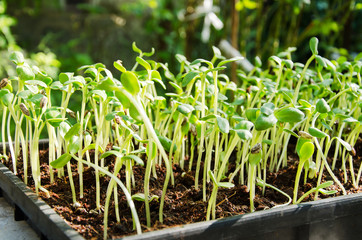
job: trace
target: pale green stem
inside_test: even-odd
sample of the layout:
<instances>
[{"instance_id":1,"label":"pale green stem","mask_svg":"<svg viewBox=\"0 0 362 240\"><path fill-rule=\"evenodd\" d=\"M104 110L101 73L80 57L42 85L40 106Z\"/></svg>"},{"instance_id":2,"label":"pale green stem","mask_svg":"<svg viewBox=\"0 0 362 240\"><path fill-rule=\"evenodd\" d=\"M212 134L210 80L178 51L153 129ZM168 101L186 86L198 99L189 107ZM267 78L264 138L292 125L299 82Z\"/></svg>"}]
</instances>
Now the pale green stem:
<instances>
[{"instance_id":1,"label":"pale green stem","mask_svg":"<svg viewBox=\"0 0 362 240\"><path fill-rule=\"evenodd\" d=\"M153 150L151 146L149 148L149 156L147 161L144 179L144 187L145 203L145 207L146 217L147 227L151 227L151 220L149 202L149 184L150 180L151 170L153 163L152 154L153 156L152 150Z\"/></svg>"},{"instance_id":2,"label":"pale green stem","mask_svg":"<svg viewBox=\"0 0 362 240\"><path fill-rule=\"evenodd\" d=\"M151 138L155 141L156 145L160 152L160 153L164 160L166 168L166 173L165 180L163 188L162 193L160 204L159 215L159 220L162 224L163 222L163 208L167 189L170 177L171 169L170 163L167 155L161 143L158 138L156 133L153 128L152 124L148 118L146 113L143 108L141 103L137 100L129 93L124 89L120 89L125 96L131 101L141 116L143 120L148 133Z\"/></svg>"},{"instance_id":3,"label":"pale green stem","mask_svg":"<svg viewBox=\"0 0 362 240\"><path fill-rule=\"evenodd\" d=\"M354 186L357 190L358 186L358 185L356 181L354 170L353 163L353 159L351 155L349 155L348 158L350 168L350 172L352 180L353 187Z\"/></svg>"},{"instance_id":4,"label":"pale green stem","mask_svg":"<svg viewBox=\"0 0 362 240\"><path fill-rule=\"evenodd\" d=\"M49 169L50 179L50 183L54 183L54 173L53 168L50 163L55 159L54 137L53 133L54 129L48 122L46 125L47 126L49 142ZM28 122L27 123L28 125Z\"/></svg>"},{"instance_id":5,"label":"pale green stem","mask_svg":"<svg viewBox=\"0 0 362 240\"><path fill-rule=\"evenodd\" d=\"M72 87L70 83L66 92L64 91L62 92L61 109L61 115L63 119L65 118L67 106L68 106L71 94ZM58 128L57 136L58 146L57 151L57 155L58 159L62 154L63 146L63 140L60 134L60 132ZM58 177L64 176L64 170L65 169L62 168L58 169Z\"/></svg>"},{"instance_id":6,"label":"pale green stem","mask_svg":"<svg viewBox=\"0 0 362 240\"><path fill-rule=\"evenodd\" d=\"M184 165L187 147L186 149L186 140L184 136L185 135L182 135L181 140L181 152L180 165L181 169L184 169Z\"/></svg>"},{"instance_id":7,"label":"pale green stem","mask_svg":"<svg viewBox=\"0 0 362 240\"><path fill-rule=\"evenodd\" d=\"M295 89L293 97L293 104L296 105L300 89L301 85L303 81L307 70L312 61L314 60L315 56L316 55L312 55L307 61L300 76L300 78Z\"/></svg>"},{"instance_id":8,"label":"pale green stem","mask_svg":"<svg viewBox=\"0 0 362 240\"><path fill-rule=\"evenodd\" d=\"M15 122L17 126L15 130L15 140L14 138L15 144L15 156L16 162L18 157L20 149L19 135L19 131L21 131L22 122L22 118L20 119L21 110L16 113L13 113L13 117ZM18 84L18 92L20 92L24 90L24 87L25 81L19 79ZM13 105L9 110L13 109L14 111L14 104L15 104L17 100L19 102L16 104L20 105L22 100L22 98L18 98L15 96L13 101ZM10 128L10 125L9 126Z\"/></svg>"},{"instance_id":9,"label":"pale green stem","mask_svg":"<svg viewBox=\"0 0 362 240\"><path fill-rule=\"evenodd\" d=\"M322 161L320 166L318 171L318 167L317 170L319 173L317 182L317 186L319 186L322 180L322 179L324 168L325 163L326 162ZM330 147L333 140L334 139L330 140L328 139L326 146L325 152L324 154L324 158L326 158ZM314 197L315 200L319 199L318 198L318 191L317 191ZM318 153L320 153L319 150Z\"/></svg>"},{"instance_id":10,"label":"pale green stem","mask_svg":"<svg viewBox=\"0 0 362 240\"><path fill-rule=\"evenodd\" d=\"M206 201L206 183L210 181L208 174L207 174L211 167L211 163L212 151L214 143L214 137L211 137L207 145L206 154L204 165L203 176L203 201ZM216 131L217 133L216 126L211 134L211 136L214 136Z\"/></svg>"},{"instance_id":11,"label":"pale green stem","mask_svg":"<svg viewBox=\"0 0 362 240\"><path fill-rule=\"evenodd\" d=\"M344 90L339 92L339 93L332 97L328 99L327 103L329 104L332 103L332 102L343 94L349 91L351 91L349 88L348 89L344 89Z\"/></svg>"},{"instance_id":12,"label":"pale green stem","mask_svg":"<svg viewBox=\"0 0 362 240\"><path fill-rule=\"evenodd\" d=\"M318 151L316 155L316 161L315 159L316 167L316 171L318 172L320 168L321 162L321 154L324 154ZM321 139L320 145L322 149L324 148L325 138ZM327 152L329 150L328 148ZM329 141L329 138L328 139Z\"/></svg>"},{"instance_id":13,"label":"pale green stem","mask_svg":"<svg viewBox=\"0 0 362 240\"><path fill-rule=\"evenodd\" d=\"M272 93L270 97L269 98L269 102L272 102L273 98L274 98L275 94L277 91L279 86L283 71L284 64L282 64L278 67L280 67L279 70L278 75L277 73L277 78L275 87L275 91L273 92Z\"/></svg>"},{"instance_id":14,"label":"pale green stem","mask_svg":"<svg viewBox=\"0 0 362 240\"><path fill-rule=\"evenodd\" d=\"M74 183L73 178L72 174L73 175L71 168L70 162L67 163L67 168L69 180L70 185L72 194L73 205L74 204L77 202L76 199L76 195Z\"/></svg>"},{"instance_id":15,"label":"pale green stem","mask_svg":"<svg viewBox=\"0 0 362 240\"><path fill-rule=\"evenodd\" d=\"M270 188L280 193L285 196L288 200L288 202L284 204L274 206L273 208L281 207L289 205L292 201L292 199L288 194L277 188L269 184L268 184L262 180L258 178L257 179L256 185L257 184L259 186L265 186Z\"/></svg>"},{"instance_id":16,"label":"pale green stem","mask_svg":"<svg viewBox=\"0 0 362 240\"><path fill-rule=\"evenodd\" d=\"M46 193L47 197L50 198L50 193L46 189L41 186L40 172L39 153L39 138L41 131L43 128L45 124L43 122L39 127L40 122L40 120L39 122L40 116L38 120L35 124L34 129L33 139L32 140L30 150L31 148L30 157L32 172L32 174L36 191L37 195L39 189Z\"/></svg>"},{"instance_id":17,"label":"pale green stem","mask_svg":"<svg viewBox=\"0 0 362 240\"><path fill-rule=\"evenodd\" d=\"M206 129L206 122L202 123L201 124L201 134L198 149L198 156L196 169L195 178L195 189L198 190L199 188L198 183L199 179L199 175L201 164L202 157L204 150L205 133ZM201 101L202 108L201 113L201 118L205 117L205 109L206 105L205 103L206 101L205 96L206 92L205 87L206 87L205 80L206 76L203 75L201 79L201 94L202 92Z\"/></svg>"},{"instance_id":18,"label":"pale green stem","mask_svg":"<svg viewBox=\"0 0 362 240\"><path fill-rule=\"evenodd\" d=\"M19 132L20 134L20 138L22 146L22 156L23 160L24 176L24 183L27 184L27 180L28 174L27 175L28 165L28 143L25 138L22 130L21 127ZM22 122L23 115L21 118L20 122Z\"/></svg>"},{"instance_id":19,"label":"pale green stem","mask_svg":"<svg viewBox=\"0 0 362 240\"><path fill-rule=\"evenodd\" d=\"M5 131L6 124L7 108L4 104L3 106L2 121L2 130L1 128L2 135L2 139L3 151L3 155L6 155L7 152L6 147L6 143L5 145L6 140L6 136Z\"/></svg>"},{"instance_id":20,"label":"pale green stem","mask_svg":"<svg viewBox=\"0 0 362 240\"><path fill-rule=\"evenodd\" d=\"M131 194L131 170L132 172L131 165L131 160L126 160L125 164L126 166L126 185L127 189Z\"/></svg>"},{"instance_id":21,"label":"pale green stem","mask_svg":"<svg viewBox=\"0 0 362 240\"><path fill-rule=\"evenodd\" d=\"M195 142L195 137L191 132L190 140L191 146L190 153L191 151L190 155L189 166L189 171L192 171L192 165L194 157L194 151L195 147L194 140Z\"/></svg>"},{"instance_id":22,"label":"pale green stem","mask_svg":"<svg viewBox=\"0 0 362 240\"><path fill-rule=\"evenodd\" d=\"M117 186L118 185L114 186L114 198L115 210L117 224L118 222L119 224L121 220L120 219L119 209L118 198L118 190Z\"/></svg>"},{"instance_id":23,"label":"pale green stem","mask_svg":"<svg viewBox=\"0 0 362 240\"><path fill-rule=\"evenodd\" d=\"M28 159L27 152L28 154L27 147L28 147L24 138L24 134L23 133L21 124L23 120L24 116L25 115L21 115L20 119L18 114L15 113L13 108L9 106L9 110L10 114L13 118L16 126L16 130L15 137L16 138L19 140L15 142L14 158L12 158L14 166L18 166L17 165L17 161L18 155L20 151L20 144L19 139L21 140L22 148L22 155L24 163L24 166L26 163L26 169L27 167ZM9 130L10 126L8 123L8 128ZM15 167L15 168L15 175L17 170ZM25 175L26 175L27 178L27 172ZM14 161L15 159L15 163L14 165Z\"/></svg>"},{"instance_id":24,"label":"pale green stem","mask_svg":"<svg viewBox=\"0 0 362 240\"><path fill-rule=\"evenodd\" d=\"M98 168L95 169L96 187L96 209L100 209L101 205L100 204L100 186L99 173ZM98 132L98 135L96 139L95 145L94 164L97 166L99 166L99 147L101 139L101 132ZM100 123L99 121L97 109L95 105L96 105L92 98L91 102L94 110L95 119L97 127L98 130L100 127Z\"/></svg>"},{"instance_id":25,"label":"pale green stem","mask_svg":"<svg viewBox=\"0 0 362 240\"><path fill-rule=\"evenodd\" d=\"M17 175L16 162L14 151L13 144L10 131L10 127L8 127L7 130L8 140L10 153L11 155L13 167L13 171L15 175L16 173ZM10 126L11 122L11 116L9 113L8 117L8 121L7 119L8 124L6 125Z\"/></svg>"},{"instance_id":26,"label":"pale green stem","mask_svg":"<svg viewBox=\"0 0 362 240\"><path fill-rule=\"evenodd\" d=\"M85 131L84 122L84 117L86 104L87 96L87 86L83 86L82 93L82 103L80 117L80 123L81 129L80 127L79 142L79 148L78 155L81 159L83 156L82 157L83 141L83 131ZM83 185L83 166L81 162L78 162L78 166L79 182L79 195L80 199L82 199L84 194Z\"/></svg>"},{"instance_id":27,"label":"pale green stem","mask_svg":"<svg viewBox=\"0 0 362 240\"><path fill-rule=\"evenodd\" d=\"M27 186L28 182L28 167L29 145L29 125L32 122L26 121L25 135L25 139L22 141L25 142L25 146L26 146L24 150L25 150L25 154L23 154L23 162L24 174L24 182Z\"/></svg>"},{"instance_id":28,"label":"pale green stem","mask_svg":"<svg viewBox=\"0 0 362 240\"><path fill-rule=\"evenodd\" d=\"M297 172L295 180L294 188L293 193L293 204L296 204L297 200L297 198L299 183L300 179L302 170L303 170L305 162L308 159L300 159L298 166Z\"/></svg>"},{"instance_id":29,"label":"pale green stem","mask_svg":"<svg viewBox=\"0 0 362 240\"><path fill-rule=\"evenodd\" d=\"M330 175L337 184L341 189L343 193L343 195L346 195L347 193L345 189L338 179L334 174L330 167L329 166L329 165L325 156L323 155L322 154L322 158L324 162L324 164L326 168ZM315 138L314 137L315 144L318 150L319 151L323 153L323 152L319 144L317 139Z\"/></svg>"},{"instance_id":30,"label":"pale green stem","mask_svg":"<svg viewBox=\"0 0 362 240\"><path fill-rule=\"evenodd\" d=\"M227 163L228 163L229 157L230 157L232 153L235 148L235 147L240 140L237 134L235 134L228 148L221 165L217 172L217 181L220 181L224 173L225 168Z\"/></svg>"},{"instance_id":31,"label":"pale green stem","mask_svg":"<svg viewBox=\"0 0 362 240\"><path fill-rule=\"evenodd\" d=\"M164 129L162 133L163 136L167 135L167 133L170 128L169 126L170 126L172 119L172 115L176 110L177 106L175 103L171 110L171 113L168 119L164 124L167 124L163 126L159 129Z\"/></svg>"},{"instance_id":32,"label":"pale green stem","mask_svg":"<svg viewBox=\"0 0 362 240\"><path fill-rule=\"evenodd\" d=\"M20 118L19 117L19 113L14 113L14 118L13 116L14 121L16 124L14 140L14 144L15 162L15 166L17 165L17 161L20 151L19 133L21 126Z\"/></svg>"},{"instance_id":33,"label":"pale green stem","mask_svg":"<svg viewBox=\"0 0 362 240\"><path fill-rule=\"evenodd\" d=\"M255 183L256 179L255 177L256 171L256 166L251 166L253 165L249 164L248 182L249 187L250 203L250 211L253 212L255 211L254 205L255 189Z\"/></svg>"},{"instance_id":34,"label":"pale green stem","mask_svg":"<svg viewBox=\"0 0 362 240\"><path fill-rule=\"evenodd\" d=\"M136 209L134 203L130 194L127 190L127 189L119 178L115 176L111 173L92 163L91 163L79 158L73 154L70 155L75 159L75 160L80 161L84 164L89 166L103 173L108 176L116 182L121 188L124 193L132 214L133 220L135 224L137 232L137 234L141 234L142 232L140 223ZM107 227L105 227L104 230L104 235L107 236Z\"/></svg>"},{"instance_id":35,"label":"pale green stem","mask_svg":"<svg viewBox=\"0 0 362 240\"><path fill-rule=\"evenodd\" d=\"M246 108L253 108L257 101L258 100L260 100L260 95L263 89L263 87L259 85L262 85L260 84L258 85L259 89L255 95L254 96L252 103Z\"/></svg>"},{"instance_id":36,"label":"pale green stem","mask_svg":"<svg viewBox=\"0 0 362 240\"><path fill-rule=\"evenodd\" d=\"M222 152L222 148L223 144L225 141L227 134L222 134L222 137L220 143L219 141L219 137L216 137L217 144L215 144L216 148L215 151L215 155L214 172L216 173L219 167L220 157L220 153Z\"/></svg>"},{"instance_id":37,"label":"pale green stem","mask_svg":"<svg viewBox=\"0 0 362 240\"><path fill-rule=\"evenodd\" d=\"M278 172L281 164L283 161L284 158L284 162L283 167L286 167L287 162L285 158L287 152L287 148L288 146L289 140L291 136L290 134L289 134L285 136L285 139L282 152L280 156L280 157L277 167L275 171ZM290 129L292 131L302 123L300 122L296 124Z\"/></svg>"},{"instance_id":38,"label":"pale green stem","mask_svg":"<svg viewBox=\"0 0 362 240\"><path fill-rule=\"evenodd\" d=\"M204 165L203 178L203 200L206 201L206 182L207 182L211 181L207 173L210 169L211 167L211 163L212 149L214 145L215 136L217 138L218 138L218 134L219 132L216 127L217 125L217 121L218 120L214 119L214 125L215 127L211 135L212 136L208 144L205 161ZM214 102L213 103L214 111L214 115L218 114L217 109L218 111L218 96L219 92L217 84L218 72L214 70L213 74L214 86L214 94L213 98ZM219 146L215 145L217 149L217 147Z\"/></svg>"},{"instance_id":39,"label":"pale green stem","mask_svg":"<svg viewBox=\"0 0 362 240\"><path fill-rule=\"evenodd\" d=\"M318 190L317 188L313 188L311 189L305 193L300 197L296 203L297 204L301 203L303 200L305 198L309 195L313 193L314 192L316 192L316 196L317 195L319 191Z\"/></svg>"},{"instance_id":40,"label":"pale green stem","mask_svg":"<svg viewBox=\"0 0 362 240\"><path fill-rule=\"evenodd\" d=\"M274 151L272 155L272 158L270 162L269 171L272 172L273 172L278 163L278 159L277 156L282 146L284 150L285 141L283 146L283 139L286 139L285 135L287 134L284 132L282 127L280 127L277 132L277 134L275 138L274 139L273 144L271 147L271 149L274 145ZM280 138L280 142L279 140Z\"/></svg>"},{"instance_id":41,"label":"pale green stem","mask_svg":"<svg viewBox=\"0 0 362 240\"><path fill-rule=\"evenodd\" d=\"M110 199L112 195L112 191L114 188L115 184L115 180L112 178L108 185L106 195L105 205L104 210L104 215L103 219L104 229L103 233L104 235L103 239L105 240L108 239L107 234L108 219L109 211L109 207ZM114 198L116 197L118 193L115 192L114 197Z\"/></svg>"},{"instance_id":42,"label":"pale green stem","mask_svg":"<svg viewBox=\"0 0 362 240\"><path fill-rule=\"evenodd\" d=\"M335 153L333 159L332 166L332 170L334 170L338 155L338 154L340 150L340 142L338 141L336 142ZM345 123L343 122L342 121L342 125L341 125L339 130L338 137L341 138L343 131Z\"/></svg>"},{"instance_id":43,"label":"pale green stem","mask_svg":"<svg viewBox=\"0 0 362 240\"><path fill-rule=\"evenodd\" d=\"M206 221L210 220L211 209L212 211L213 209L212 219L215 219L215 208L214 208L216 200L218 190L218 186L214 185L216 184L214 183L213 189L209 200L207 210L206 217Z\"/></svg>"},{"instance_id":44,"label":"pale green stem","mask_svg":"<svg viewBox=\"0 0 362 240\"><path fill-rule=\"evenodd\" d=\"M218 167L217 166L219 159L220 155L219 157L220 154L219 153L220 148L219 150L220 145L219 132L218 130L215 134L215 149L214 164L214 169ZM221 137L223 138L225 136ZM221 134L223 135L225 134Z\"/></svg>"},{"instance_id":45,"label":"pale green stem","mask_svg":"<svg viewBox=\"0 0 362 240\"><path fill-rule=\"evenodd\" d=\"M238 166L229 178L229 182L231 183L234 178L239 171L240 171L240 174L239 181L241 185L244 185L244 170L245 164L248 158L247 158L249 153L248 149L249 143L249 141L245 142L244 141L242 148L242 152L240 165Z\"/></svg>"}]
</instances>

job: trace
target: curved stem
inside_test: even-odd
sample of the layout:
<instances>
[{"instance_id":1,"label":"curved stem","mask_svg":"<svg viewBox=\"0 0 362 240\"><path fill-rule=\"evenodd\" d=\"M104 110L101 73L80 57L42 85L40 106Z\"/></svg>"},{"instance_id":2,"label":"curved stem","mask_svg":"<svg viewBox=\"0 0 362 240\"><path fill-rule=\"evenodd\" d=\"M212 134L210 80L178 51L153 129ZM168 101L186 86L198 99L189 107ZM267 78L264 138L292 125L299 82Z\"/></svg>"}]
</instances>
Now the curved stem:
<instances>
[{"instance_id":1,"label":"curved stem","mask_svg":"<svg viewBox=\"0 0 362 240\"><path fill-rule=\"evenodd\" d=\"M300 179L302 170L303 170L304 165L305 161L301 160L299 162L296 176L295 181L293 193L293 204L296 204L297 200L297 196L299 184Z\"/></svg>"},{"instance_id":2,"label":"curved stem","mask_svg":"<svg viewBox=\"0 0 362 240\"><path fill-rule=\"evenodd\" d=\"M144 179L144 187L145 203L145 207L146 217L147 227L151 227L151 220L149 202L149 186L151 171L153 159L152 158L153 153L151 152L153 151L152 144L154 143L151 143L151 145L149 148L149 156L147 161Z\"/></svg>"},{"instance_id":3,"label":"curved stem","mask_svg":"<svg viewBox=\"0 0 362 240\"><path fill-rule=\"evenodd\" d=\"M330 167L329 166L329 165L325 156L324 157L323 152L321 148L317 139L315 138L314 137L316 148L317 146L318 152L319 150L322 154L323 155L321 155L324 162L324 164L326 168L330 175L336 183L341 189L343 193L343 195L346 195L347 193L345 189L338 179L334 174Z\"/></svg>"},{"instance_id":4,"label":"curved stem","mask_svg":"<svg viewBox=\"0 0 362 240\"><path fill-rule=\"evenodd\" d=\"M285 196L288 200L288 202L284 204L274 206L273 208L281 207L284 206L288 205L292 202L292 198L286 193L272 185L269 184L259 178L257 178L257 180L256 184L261 187L265 186L270 188L280 193Z\"/></svg>"},{"instance_id":5,"label":"curved stem","mask_svg":"<svg viewBox=\"0 0 362 240\"><path fill-rule=\"evenodd\" d=\"M203 122L201 126L201 134L198 149L198 156L196 169L195 178L195 188L197 191L199 187L198 185L200 168L201 164L201 161L204 150L205 133L206 129L206 122ZM206 103L205 105L206 99L205 92L206 92L205 88L206 88L205 84L206 78L205 74L204 74L201 79L201 95L202 93L201 100L202 107L201 114L201 118L205 117L205 113Z\"/></svg>"},{"instance_id":6,"label":"curved stem","mask_svg":"<svg viewBox=\"0 0 362 240\"><path fill-rule=\"evenodd\" d=\"M350 88L346 89L343 89L345 90L341 91L337 94L329 99L328 99L327 103L329 104L339 97L340 96L345 93L352 90L348 89Z\"/></svg>"},{"instance_id":7,"label":"curved stem","mask_svg":"<svg viewBox=\"0 0 362 240\"><path fill-rule=\"evenodd\" d=\"M208 144L206 151L206 155L204 164L203 177L203 200L206 201L206 183L210 181L210 180L207 173L210 169L211 165L212 149L214 144L214 137L211 137L207 144ZM215 127L213 131L210 136L214 136L217 131Z\"/></svg>"},{"instance_id":8,"label":"curved stem","mask_svg":"<svg viewBox=\"0 0 362 240\"><path fill-rule=\"evenodd\" d=\"M220 181L225 169L226 165L228 162L229 158L233 151L235 147L239 141L240 140L237 134L235 134L230 144L224 157L222 161L222 163L220 167L217 172L217 181Z\"/></svg>"},{"instance_id":9,"label":"curved stem","mask_svg":"<svg viewBox=\"0 0 362 240\"><path fill-rule=\"evenodd\" d=\"M214 185L216 184L214 183L213 189L209 200L207 210L206 217L206 221L210 220L210 219L211 210L213 210L213 215L212 219L215 219L215 209L213 209L213 206L215 206L216 198L218 190L218 186Z\"/></svg>"},{"instance_id":10,"label":"curved stem","mask_svg":"<svg viewBox=\"0 0 362 240\"><path fill-rule=\"evenodd\" d=\"M81 128L79 138L79 143L80 147L78 153L78 157L79 155L81 159L82 158L82 154L83 144L84 118L87 96L87 86L83 86L82 93L82 100L80 116L80 124ZM78 166L79 182L79 196L82 200L84 194L83 187L83 166L81 162L78 162Z\"/></svg>"},{"instance_id":11,"label":"curved stem","mask_svg":"<svg viewBox=\"0 0 362 240\"><path fill-rule=\"evenodd\" d=\"M294 92L293 100L293 104L296 104L298 97L300 88L303 80L305 76L307 70L312 61L314 60L315 56L316 55L312 55L307 61L304 67L298 82Z\"/></svg>"},{"instance_id":12,"label":"curved stem","mask_svg":"<svg viewBox=\"0 0 362 240\"><path fill-rule=\"evenodd\" d=\"M132 214L133 220L135 224L137 232L137 234L141 234L142 232L141 227L136 209L134 203L130 194L127 190L127 189L124 185L121 180L108 171L107 171L100 167L90 162L84 161L86 160L81 159L73 154L70 155L75 159L75 160L80 161L84 164L89 166L103 173L108 176L116 182L121 188L124 193ZM107 231L107 228L105 228L104 231Z\"/></svg>"},{"instance_id":13,"label":"curved stem","mask_svg":"<svg viewBox=\"0 0 362 240\"><path fill-rule=\"evenodd\" d=\"M13 166L13 171L15 175L17 172L16 167L16 163L14 151L13 144L10 131L10 127L8 127L7 130L8 140L9 146L9 150L11 155ZM10 126L11 122L11 116L9 113L7 121L9 123L6 125Z\"/></svg>"},{"instance_id":14,"label":"curved stem","mask_svg":"<svg viewBox=\"0 0 362 240\"><path fill-rule=\"evenodd\" d=\"M6 143L5 145L6 139L5 130L6 124L7 108L7 107L3 105L2 122L1 126L2 140L3 150L3 154L6 155Z\"/></svg>"},{"instance_id":15,"label":"curved stem","mask_svg":"<svg viewBox=\"0 0 362 240\"><path fill-rule=\"evenodd\" d=\"M156 145L159 150L161 155L164 160L166 168L166 173L165 180L163 188L162 193L160 204L159 215L159 220L162 224L163 222L163 209L165 198L166 193L170 177L171 169L171 167L167 154L158 138L156 133L147 115L142 106L142 104L129 93L124 89L120 88L120 90L133 104L139 113L141 117L144 122L146 128L149 135L154 141Z\"/></svg>"}]
</instances>

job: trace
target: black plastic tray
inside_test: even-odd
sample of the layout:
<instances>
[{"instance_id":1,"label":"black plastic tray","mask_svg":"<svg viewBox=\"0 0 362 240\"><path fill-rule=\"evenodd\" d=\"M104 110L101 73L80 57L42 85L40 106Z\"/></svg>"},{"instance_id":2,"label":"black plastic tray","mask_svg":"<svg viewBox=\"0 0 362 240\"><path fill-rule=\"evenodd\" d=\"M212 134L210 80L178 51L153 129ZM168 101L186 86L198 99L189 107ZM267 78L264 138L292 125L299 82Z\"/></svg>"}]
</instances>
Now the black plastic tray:
<instances>
[{"instance_id":1,"label":"black plastic tray","mask_svg":"<svg viewBox=\"0 0 362 240\"><path fill-rule=\"evenodd\" d=\"M41 199L4 165L0 162L0 195L3 195L15 208L15 220L23 220L27 219L29 223L40 235L41 239L58 240L85 240L78 232L74 230L48 205ZM40 148L45 148L47 145L47 141L45 140L40 142ZM0 151L2 151L2 144L0 144Z\"/></svg>"},{"instance_id":2,"label":"black plastic tray","mask_svg":"<svg viewBox=\"0 0 362 240\"><path fill-rule=\"evenodd\" d=\"M210 221L190 224L147 233L120 238L125 240L148 239L180 239L205 240L236 239L257 240L266 239L291 240L296 239L300 240L349 239L362 239L362 193L345 196L335 197L311 202L270 209L268 210ZM11 199L16 207L15 209L25 214L30 220L35 227L41 231L44 238L51 239L70 239L79 240L83 239L76 231L70 228L62 218L43 201L36 196L24 183L2 164L0 162L0 187L5 194Z\"/></svg>"},{"instance_id":3,"label":"black plastic tray","mask_svg":"<svg viewBox=\"0 0 362 240\"><path fill-rule=\"evenodd\" d=\"M362 193L350 195L331 198L305 203L278 208L216 220L191 224L179 227L172 228L121 238L125 240L148 239L204 239L208 240L233 239L259 240L264 239L269 240L273 239L284 240L312 240L337 239L335 240L362 239Z\"/></svg>"}]
</instances>

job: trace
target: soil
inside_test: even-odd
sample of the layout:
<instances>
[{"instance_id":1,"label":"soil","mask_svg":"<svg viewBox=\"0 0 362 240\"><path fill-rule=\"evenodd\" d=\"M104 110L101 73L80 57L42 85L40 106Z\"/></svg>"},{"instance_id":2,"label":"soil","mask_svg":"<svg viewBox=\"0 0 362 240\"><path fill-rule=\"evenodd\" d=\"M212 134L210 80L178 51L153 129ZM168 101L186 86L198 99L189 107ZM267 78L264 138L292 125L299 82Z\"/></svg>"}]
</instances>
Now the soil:
<instances>
[{"instance_id":1,"label":"soil","mask_svg":"<svg viewBox=\"0 0 362 240\"><path fill-rule=\"evenodd\" d=\"M81 206L73 207L70 187L68 177L56 178L55 182L50 184L47 150L40 150L41 170L41 185L50 191L50 198L46 197L44 193L40 192L40 197L52 207L72 228L76 230L87 239L103 239L103 209L96 210L96 203L95 174L93 169L84 166L84 198L76 197ZM194 172L186 172L177 165L173 165L175 184L169 185L166 195L164 210L164 221L162 225L158 220L159 203L156 199L150 202L152 228L145 227L146 221L144 203L135 201L136 208L142 225L142 231L146 232L173 226L197 222L205 220L206 216L207 202L202 201L202 187L198 191L194 186ZM239 175L234 178L235 187L230 189L219 188L217 197L216 218L222 218L250 212L249 205L249 193L246 186L238 184ZM117 223L115 214L113 196L109 212L108 237L113 238L134 234L132 219L124 194L119 190L119 205L121 221ZM294 151L295 147L291 145L288 151L288 167L274 173L267 173L267 182L285 192L292 197L294 184L298 161ZM287 202L287 198L281 194L269 188L264 189L266 194L262 195L262 188L256 187L255 207L257 211L268 209ZM161 197L165 171L164 166L157 166L157 179L151 176L150 187L150 194ZM132 194L143 192L143 179L145 167L133 166L135 184L132 188ZM357 153L353 158L355 175L362 161L362 139L359 139L355 147ZM316 186L316 179L308 179L306 185L300 180L299 196ZM110 178L102 176L101 181L101 204L103 205ZM344 185L348 194L362 192L362 187L355 189L351 184L350 170L347 169L349 179ZM77 193L79 193L79 179L76 162L72 160L73 177ZM106 157L106 165L112 172L114 161L113 157ZM344 181L343 171L336 167L335 174L343 184ZM23 180L22 160L18 159L18 176ZM343 195L337 185L332 185L329 189L334 189L338 191L334 196ZM123 168L118 176L125 184L125 172ZM34 191L34 182L30 176L27 183ZM213 185L207 184L207 191L209 197ZM314 200L314 195L310 195L303 201L310 201ZM235 168L233 161L229 165L229 170ZM324 180L330 180L328 173L323 176ZM11 170L13 165L9 162L5 163ZM319 198L331 197L319 194Z\"/></svg>"}]
</instances>

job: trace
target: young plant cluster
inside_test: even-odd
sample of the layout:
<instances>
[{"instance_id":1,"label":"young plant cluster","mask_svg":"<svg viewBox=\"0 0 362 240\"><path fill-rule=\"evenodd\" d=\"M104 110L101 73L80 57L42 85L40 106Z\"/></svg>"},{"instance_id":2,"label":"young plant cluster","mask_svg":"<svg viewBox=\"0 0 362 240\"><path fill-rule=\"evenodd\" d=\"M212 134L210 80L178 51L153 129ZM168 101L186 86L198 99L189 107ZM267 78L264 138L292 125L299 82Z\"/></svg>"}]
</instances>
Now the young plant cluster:
<instances>
[{"instance_id":1,"label":"young plant cluster","mask_svg":"<svg viewBox=\"0 0 362 240\"><path fill-rule=\"evenodd\" d=\"M345 188L332 170L341 165L345 182L351 179L354 187L359 188L362 166L354 166L352 161L357 152L353 148L361 132L362 91L361 86L362 55L358 55L352 63L343 58L331 61L317 54L318 39L313 37L310 41L311 56L305 64L293 62L291 58L293 48L270 58L268 70L262 70L260 61L256 60L256 66L251 73L239 72L240 85L236 85L223 72L227 64L240 59L225 59L217 48L213 47L214 55L211 61L200 59L190 62L182 55L175 56L180 64L180 71L175 75L169 71L167 65L147 59L155 52L143 52L133 43L133 49L138 55L133 69L126 69L120 60L114 62L114 67L121 72L119 80L101 63L80 67L78 75L71 73L61 73L56 81L35 66L29 66L19 51L12 54L11 59L16 65L17 76L0 81L0 101L2 108L1 134L3 142L9 142L9 149L3 144L3 153L10 151L10 160L4 153L3 158L16 166L20 153L23 161L25 183L29 165L36 190L50 193L41 184L38 144L41 134L47 134L49 141L49 165L51 183L57 177L68 176L73 198L73 205L77 207L79 199L83 198L83 173L84 165L94 169L97 211L104 208L104 237L107 237L108 214L110 201L113 196L117 221L121 221L118 204L118 187L122 190L127 200L137 233L141 233L141 225L133 200L143 201L147 227L151 226L150 202L158 197L150 195L150 179L159 177L155 166L164 166L166 170L159 205L159 221L163 223L163 210L168 187L174 184L173 165L179 165L184 172L194 172L194 187L202 191L204 201L208 202L205 219L215 219L218 188L232 188L236 184L246 184L250 194L250 212L254 211L255 186L260 186L264 193L266 186L278 191L290 198L289 202L298 203L312 193L317 200L319 194L334 194L336 190L328 190L332 184L337 184L342 192L346 194ZM288 166L287 148L292 137L298 138L295 150L299 158L293 197L267 183L267 172L276 172ZM134 165L145 165L144 192L134 192ZM309 177L317 182L317 186L298 198L298 190L303 171L305 184ZM110 178L104 206L101 206L100 179L104 174ZM70 100L75 93L82 96L79 110L69 109ZM71 165L71 159L76 161L80 189L75 189ZM113 154L114 169L109 170L104 159ZM322 182L322 176L326 171L334 181ZM125 183L120 180L118 173L125 168ZM51 101L54 94L61 95L61 102ZM156 85L167 93L162 96L157 93ZM236 167L229 168L231 157ZM10 125L15 125L15 133L11 132ZM358 174L354 174L354 167L359 168ZM207 191L207 186L212 186L212 192ZM327 160L333 151L332 161Z\"/></svg>"}]
</instances>

